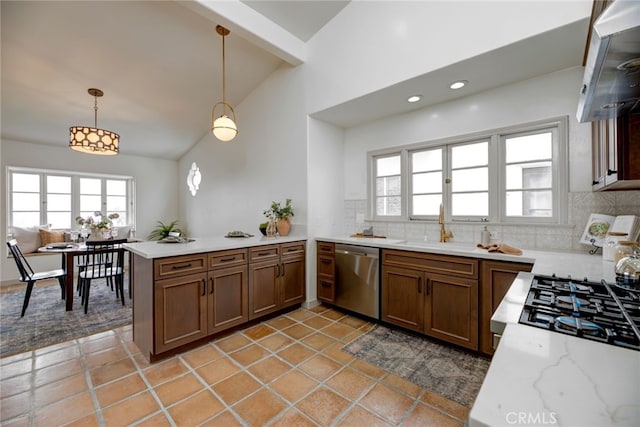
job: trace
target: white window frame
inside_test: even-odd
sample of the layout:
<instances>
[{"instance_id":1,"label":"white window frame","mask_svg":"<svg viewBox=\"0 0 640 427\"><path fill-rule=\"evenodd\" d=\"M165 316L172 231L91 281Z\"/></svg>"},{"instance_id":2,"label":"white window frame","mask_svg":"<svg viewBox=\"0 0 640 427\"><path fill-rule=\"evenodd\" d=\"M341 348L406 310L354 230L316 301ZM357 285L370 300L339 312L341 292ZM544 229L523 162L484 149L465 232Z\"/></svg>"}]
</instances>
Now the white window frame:
<instances>
[{"instance_id":1,"label":"white window frame","mask_svg":"<svg viewBox=\"0 0 640 427\"><path fill-rule=\"evenodd\" d=\"M568 116L554 118L467 135L390 148L368 152L368 219L375 221L437 221L437 215L421 216L411 216L412 209L411 170L410 154L415 151L443 147L443 203L445 210L445 222L482 222L516 224L568 224L568 201L566 196L568 191ZM552 151L552 197L553 215L549 217L507 217L505 210L506 184L506 171L504 139L539 132L546 130L551 131L553 136ZM465 145L488 140L489 154L489 213L487 217L472 216L464 217L451 215L451 193L450 184L451 170L450 147L456 145ZM401 155L401 216L384 216L376 214L375 198L375 158Z\"/></svg>"},{"instance_id":2,"label":"white window frame","mask_svg":"<svg viewBox=\"0 0 640 427\"><path fill-rule=\"evenodd\" d=\"M48 223L46 206L47 200L47 193L46 176L62 176L71 177L71 229L78 228L73 226L75 225L74 219L80 215L80 203L79 182L80 178L87 178L100 179L102 188L101 201L102 212L106 214L106 180L122 180L126 181L127 189L127 210L128 226L135 228L135 179L131 176L111 175L69 171L42 169L7 166L6 171L6 175L7 189L6 187L7 201L6 205L7 231L13 226L13 196L12 185L14 173L21 173L39 175L40 183L40 223L33 226L36 226Z\"/></svg>"}]
</instances>

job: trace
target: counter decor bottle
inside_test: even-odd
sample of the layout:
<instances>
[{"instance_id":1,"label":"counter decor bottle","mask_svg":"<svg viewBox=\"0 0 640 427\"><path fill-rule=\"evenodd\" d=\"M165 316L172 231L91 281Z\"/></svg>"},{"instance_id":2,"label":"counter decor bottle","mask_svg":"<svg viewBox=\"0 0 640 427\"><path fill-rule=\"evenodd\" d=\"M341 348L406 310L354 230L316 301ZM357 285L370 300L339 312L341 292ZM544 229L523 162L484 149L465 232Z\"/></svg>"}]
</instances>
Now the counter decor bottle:
<instances>
[{"instance_id":1,"label":"counter decor bottle","mask_svg":"<svg viewBox=\"0 0 640 427\"><path fill-rule=\"evenodd\" d=\"M483 230L481 232L481 237L480 241L483 246L489 245L490 241L490 232L487 228L487 226L484 226Z\"/></svg>"}]
</instances>

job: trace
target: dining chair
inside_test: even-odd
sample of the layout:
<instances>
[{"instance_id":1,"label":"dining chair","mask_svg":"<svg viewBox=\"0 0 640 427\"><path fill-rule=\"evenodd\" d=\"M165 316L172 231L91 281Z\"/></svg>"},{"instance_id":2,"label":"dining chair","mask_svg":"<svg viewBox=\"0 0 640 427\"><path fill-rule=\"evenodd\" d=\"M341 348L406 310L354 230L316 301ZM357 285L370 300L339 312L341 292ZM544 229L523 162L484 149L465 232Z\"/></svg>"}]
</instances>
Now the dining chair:
<instances>
[{"instance_id":1,"label":"dining chair","mask_svg":"<svg viewBox=\"0 0 640 427\"><path fill-rule=\"evenodd\" d=\"M119 296L123 305L125 304L124 299L124 262L125 250L122 244L126 242L126 239L99 241L86 241L87 248L86 252L80 255L80 261L84 266L83 270L78 273L78 283L81 289L81 300L84 307L84 312L87 313L91 283L93 279L105 279L108 283L113 283L116 290L116 296Z\"/></svg>"},{"instance_id":2,"label":"dining chair","mask_svg":"<svg viewBox=\"0 0 640 427\"><path fill-rule=\"evenodd\" d=\"M20 281L27 284L21 315L23 317L28 306L33 287L38 280L53 279L57 279L61 288L61 299L65 300L65 282L66 272L62 269L39 272L34 272L24 256L17 243L16 239L11 239L7 244L20 274Z\"/></svg>"},{"instance_id":3,"label":"dining chair","mask_svg":"<svg viewBox=\"0 0 640 427\"><path fill-rule=\"evenodd\" d=\"M90 241L86 241L86 248L94 247L103 247L107 245L118 245L124 243L126 243L127 239L118 239L116 240L104 240L100 241L96 240ZM80 298L82 295L82 281L80 280L81 274L86 268L85 261L84 257L78 256L77 262L75 263L78 269L78 279L76 289ZM114 290L113 277L107 277L106 279L107 285L111 287L111 290ZM116 288L117 296L119 291Z\"/></svg>"}]
</instances>

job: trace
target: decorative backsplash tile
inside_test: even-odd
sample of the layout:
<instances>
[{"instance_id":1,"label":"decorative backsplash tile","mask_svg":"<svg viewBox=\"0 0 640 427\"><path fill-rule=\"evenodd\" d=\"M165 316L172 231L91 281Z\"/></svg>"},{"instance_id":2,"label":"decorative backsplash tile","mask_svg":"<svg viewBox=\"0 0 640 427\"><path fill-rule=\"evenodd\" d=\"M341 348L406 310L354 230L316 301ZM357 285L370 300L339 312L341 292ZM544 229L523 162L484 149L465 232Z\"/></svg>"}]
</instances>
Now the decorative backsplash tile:
<instances>
[{"instance_id":1,"label":"decorative backsplash tile","mask_svg":"<svg viewBox=\"0 0 640 427\"><path fill-rule=\"evenodd\" d=\"M591 248L578 242L591 213L600 213L610 215L640 214L640 191L618 191L614 192L576 192L568 193L568 225L511 225L491 223L475 223L471 224L451 223L446 224L446 228L454 233L452 241L466 243L475 243L479 242L481 232L485 225L496 236L494 240L522 248L560 250L586 252ZM356 218L366 218L367 208L367 200L345 200L344 222L345 234L353 234L373 225L374 233L396 239L438 241L440 227L438 223L417 221L372 221L366 220L357 224Z\"/></svg>"}]
</instances>

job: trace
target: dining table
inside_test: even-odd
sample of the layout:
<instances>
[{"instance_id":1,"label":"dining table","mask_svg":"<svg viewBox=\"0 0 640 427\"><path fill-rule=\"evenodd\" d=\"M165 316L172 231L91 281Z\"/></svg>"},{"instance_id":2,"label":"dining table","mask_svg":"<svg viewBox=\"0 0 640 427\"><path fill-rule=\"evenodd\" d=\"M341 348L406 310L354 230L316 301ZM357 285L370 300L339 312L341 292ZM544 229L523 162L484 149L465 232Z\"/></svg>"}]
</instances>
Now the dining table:
<instances>
[{"instance_id":1,"label":"dining table","mask_svg":"<svg viewBox=\"0 0 640 427\"><path fill-rule=\"evenodd\" d=\"M62 243L54 243L37 249L39 253L61 253L61 268L66 272L65 283L65 306L66 311L73 311L74 283L74 278L75 260L78 256L84 254L87 250L87 245L83 242L78 243L68 242Z\"/></svg>"}]
</instances>

